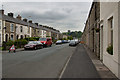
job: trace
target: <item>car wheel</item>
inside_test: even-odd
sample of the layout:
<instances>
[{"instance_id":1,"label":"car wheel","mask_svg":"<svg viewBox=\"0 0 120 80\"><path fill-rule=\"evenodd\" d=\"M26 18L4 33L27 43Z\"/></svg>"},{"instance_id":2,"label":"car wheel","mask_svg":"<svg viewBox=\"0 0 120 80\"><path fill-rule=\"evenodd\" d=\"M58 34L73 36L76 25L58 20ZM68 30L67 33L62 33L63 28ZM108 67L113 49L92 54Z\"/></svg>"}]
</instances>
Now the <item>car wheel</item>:
<instances>
[{"instance_id":1,"label":"car wheel","mask_svg":"<svg viewBox=\"0 0 120 80\"><path fill-rule=\"evenodd\" d=\"M34 47L35 51L37 48L38 47Z\"/></svg>"},{"instance_id":2,"label":"car wheel","mask_svg":"<svg viewBox=\"0 0 120 80\"><path fill-rule=\"evenodd\" d=\"M43 47L44 46L39 47L42 49Z\"/></svg>"}]
</instances>

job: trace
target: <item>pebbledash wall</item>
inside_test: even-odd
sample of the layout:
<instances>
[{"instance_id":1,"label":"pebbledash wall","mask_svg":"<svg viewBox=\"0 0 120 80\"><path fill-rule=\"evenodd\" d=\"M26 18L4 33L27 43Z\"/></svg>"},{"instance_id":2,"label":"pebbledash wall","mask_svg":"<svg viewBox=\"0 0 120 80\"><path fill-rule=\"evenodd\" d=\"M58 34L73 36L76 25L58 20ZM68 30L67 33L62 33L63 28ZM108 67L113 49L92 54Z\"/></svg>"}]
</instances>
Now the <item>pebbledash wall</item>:
<instances>
[{"instance_id":1,"label":"pebbledash wall","mask_svg":"<svg viewBox=\"0 0 120 80\"><path fill-rule=\"evenodd\" d=\"M104 61L103 62L120 80L120 2L101 2L100 5L100 59ZM107 50L106 52L107 47L111 44L113 44L113 55L108 54ZM111 31L112 29L112 33Z\"/></svg>"}]
</instances>

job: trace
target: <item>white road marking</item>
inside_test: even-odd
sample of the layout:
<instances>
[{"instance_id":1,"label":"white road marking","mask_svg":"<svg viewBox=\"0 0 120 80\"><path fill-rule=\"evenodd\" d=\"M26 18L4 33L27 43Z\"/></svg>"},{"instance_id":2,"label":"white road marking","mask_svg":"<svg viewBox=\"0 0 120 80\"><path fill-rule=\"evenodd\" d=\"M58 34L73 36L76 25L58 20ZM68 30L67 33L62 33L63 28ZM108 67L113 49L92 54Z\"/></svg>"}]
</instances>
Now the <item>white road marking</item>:
<instances>
[{"instance_id":1,"label":"white road marking","mask_svg":"<svg viewBox=\"0 0 120 80\"><path fill-rule=\"evenodd\" d=\"M62 78L64 71L65 71L68 64L72 56L72 54L68 59L63 69L62 70L60 75L58 79L59 80Z\"/></svg>"}]
</instances>

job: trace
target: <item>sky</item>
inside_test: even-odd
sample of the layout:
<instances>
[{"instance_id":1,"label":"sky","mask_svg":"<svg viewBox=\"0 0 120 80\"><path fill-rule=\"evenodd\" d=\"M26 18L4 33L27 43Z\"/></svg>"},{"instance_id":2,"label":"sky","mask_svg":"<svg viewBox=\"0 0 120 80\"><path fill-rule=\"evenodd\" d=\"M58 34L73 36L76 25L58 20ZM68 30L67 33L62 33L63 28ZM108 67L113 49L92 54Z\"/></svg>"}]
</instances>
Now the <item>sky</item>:
<instances>
[{"instance_id":1,"label":"sky","mask_svg":"<svg viewBox=\"0 0 120 80\"><path fill-rule=\"evenodd\" d=\"M14 13L14 17L16 17L18 14L22 16L22 18L26 18L33 21L34 23L38 23L42 25L46 25L54 28L61 31L62 32L67 32L68 30L75 31L83 31L84 29L85 24L84 23L86 22L92 2L2 2L4 11L5 11L5 15L6 14L10 12Z\"/></svg>"}]
</instances>

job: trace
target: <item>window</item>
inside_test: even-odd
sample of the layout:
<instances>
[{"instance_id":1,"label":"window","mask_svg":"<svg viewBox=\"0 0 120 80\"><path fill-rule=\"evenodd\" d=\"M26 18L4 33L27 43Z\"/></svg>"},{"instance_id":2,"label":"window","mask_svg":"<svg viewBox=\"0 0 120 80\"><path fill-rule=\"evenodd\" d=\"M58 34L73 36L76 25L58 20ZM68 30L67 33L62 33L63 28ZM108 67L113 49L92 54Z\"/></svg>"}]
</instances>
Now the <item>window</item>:
<instances>
[{"instance_id":1,"label":"window","mask_svg":"<svg viewBox=\"0 0 120 80\"><path fill-rule=\"evenodd\" d=\"M110 41L111 45L113 45L113 44L113 17L109 19L109 24L110 36L109 34L110 38L109 37Z\"/></svg>"},{"instance_id":2,"label":"window","mask_svg":"<svg viewBox=\"0 0 120 80\"><path fill-rule=\"evenodd\" d=\"M19 35L17 35L16 37L17 41L19 39Z\"/></svg>"},{"instance_id":3,"label":"window","mask_svg":"<svg viewBox=\"0 0 120 80\"><path fill-rule=\"evenodd\" d=\"M28 22L28 34L30 31L30 27Z\"/></svg>"},{"instance_id":4,"label":"window","mask_svg":"<svg viewBox=\"0 0 120 80\"><path fill-rule=\"evenodd\" d=\"M2 26L2 22L0 20L0 30Z\"/></svg>"},{"instance_id":5,"label":"window","mask_svg":"<svg viewBox=\"0 0 120 80\"><path fill-rule=\"evenodd\" d=\"M15 31L14 30L14 25L12 23L10 27L11 28L11 32Z\"/></svg>"},{"instance_id":6,"label":"window","mask_svg":"<svg viewBox=\"0 0 120 80\"><path fill-rule=\"evenodd\" d=\"M13 35L11 35L11 39L13 42Z\"/></svg>"},{"instance_id":7,"label":"window","mask_svg":"<svg viewBox=\"0 0 120 80\"><path fill-rule=\"evenodd\" d=\"M21 35L20 39L23 39L23 35Z\"/></svg>"},{"instance_id":8,"label":"window","mask_svg":"<svg viewBox=\"0 0 120 80\"><path fill-rule=\"evenodd\" d=\"M1 33L0 35L0 43L2 42L1 39L2 41Z\"/></svg>"},{"instance_id":9,"label":"window","mask_svg":"<svg viewBox=\"0 0 120 80\"><path fill-rule=\"evenodd\" d=\"M39 35L39 30L38 33Z\"/></svg>"},{"instance_id":10,"label":"window","mask_svg":"<svg viewBox=\"0 0 120 80\"><path fill-rule=\"evenodd\" d=\"M23 28L24 27L20 26L20 32L23 32Z\"/></svg>"}]
</instances>

